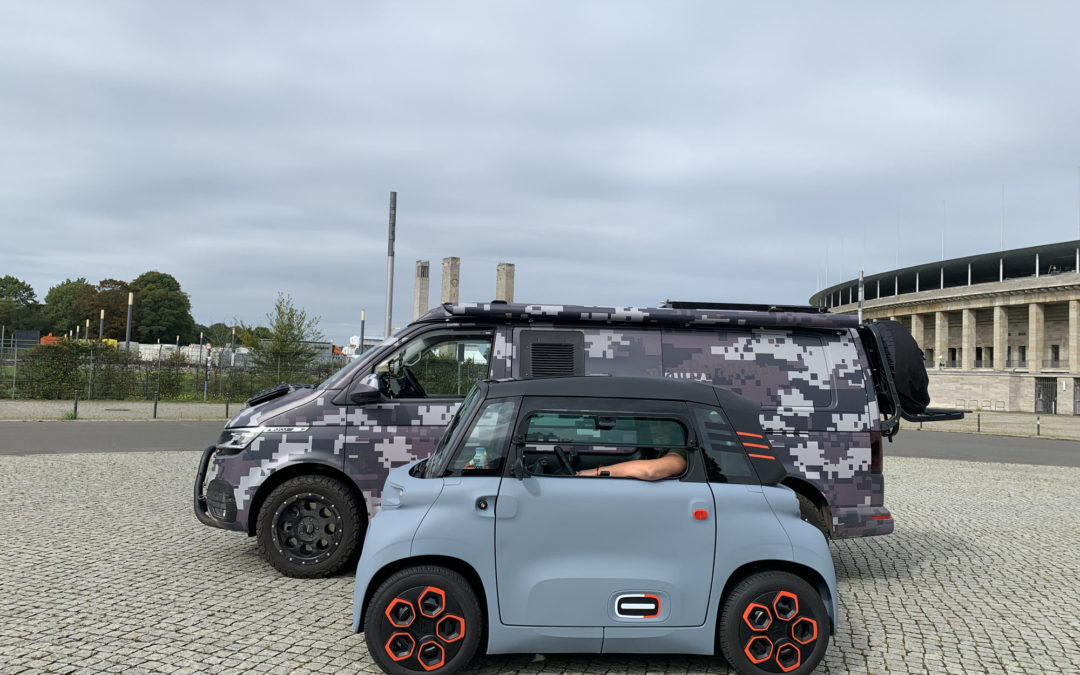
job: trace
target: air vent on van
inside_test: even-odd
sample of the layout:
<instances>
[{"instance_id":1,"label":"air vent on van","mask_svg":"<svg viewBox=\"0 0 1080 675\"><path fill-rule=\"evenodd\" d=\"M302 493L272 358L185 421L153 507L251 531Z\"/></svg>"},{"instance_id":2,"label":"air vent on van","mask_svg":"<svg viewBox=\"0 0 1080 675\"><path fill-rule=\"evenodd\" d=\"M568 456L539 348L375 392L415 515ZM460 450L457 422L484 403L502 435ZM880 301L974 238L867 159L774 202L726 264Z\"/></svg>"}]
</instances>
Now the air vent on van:
<instances>
[{"instance_id":1,"label":"air vent on van","mask_svg":"<svg viewBox=\"0 0 1080 675\"><path fill-rule=\"evenodd\" d=\"M522 351L522 377L527 378L584 375L584 340L582 331L570 331L522 330L520 336L520 343Z\"/></svg>"}]
</instances>

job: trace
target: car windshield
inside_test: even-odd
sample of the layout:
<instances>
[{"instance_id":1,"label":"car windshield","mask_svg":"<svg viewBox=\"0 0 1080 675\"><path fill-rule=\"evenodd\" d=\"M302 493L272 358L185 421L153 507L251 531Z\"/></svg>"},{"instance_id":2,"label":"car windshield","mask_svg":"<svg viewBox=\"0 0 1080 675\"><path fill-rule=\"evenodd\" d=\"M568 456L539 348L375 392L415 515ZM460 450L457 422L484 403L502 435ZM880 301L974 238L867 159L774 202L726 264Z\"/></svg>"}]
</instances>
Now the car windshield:
<instances>
[{"instance_id":1,"label":"car windshield","mask_svg":"<svg viewBox=\"0 0 1080 675\"><path fill-rule=\"evenodd\" d=\"M474 386L468 393L449 424L427 464L424 478L430 478L440 475L443 467L446 463L453 448L464 427L462 422L469 417L472 411L478 404L480 398L478 394L479 386Z\"/></svg>"}]
</instances>

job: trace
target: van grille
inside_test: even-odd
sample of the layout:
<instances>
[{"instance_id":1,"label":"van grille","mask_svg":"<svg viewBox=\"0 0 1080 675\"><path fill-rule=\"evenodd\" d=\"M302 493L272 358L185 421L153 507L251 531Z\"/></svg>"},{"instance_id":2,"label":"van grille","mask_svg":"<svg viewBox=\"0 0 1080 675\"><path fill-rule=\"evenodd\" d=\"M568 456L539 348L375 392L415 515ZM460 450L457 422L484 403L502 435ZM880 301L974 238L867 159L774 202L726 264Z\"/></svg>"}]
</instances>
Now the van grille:
<instances>
[{"instance_id":1,"label":"van grille","mask_svg":"<svg viewBox=\"0 0 1080 675\"><path fill-rule=\"evenodd\" d=\"M531 373L533 377L571 376L575 374L574 361L574 344L548 344L538 343L532 345L531 354Z\"/></svg>"}]
</instances>

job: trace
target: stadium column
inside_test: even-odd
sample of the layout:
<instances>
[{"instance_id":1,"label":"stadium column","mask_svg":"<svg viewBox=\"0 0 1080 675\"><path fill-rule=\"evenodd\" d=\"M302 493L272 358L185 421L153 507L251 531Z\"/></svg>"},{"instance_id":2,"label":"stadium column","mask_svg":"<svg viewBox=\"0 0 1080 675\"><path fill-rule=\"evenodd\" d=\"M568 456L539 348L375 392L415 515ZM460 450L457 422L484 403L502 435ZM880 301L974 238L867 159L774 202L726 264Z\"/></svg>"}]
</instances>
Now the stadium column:
<instances>
[{"instance_id":1,"label":"stadium column","mask_svg":"<svg viewBox=\"0 0 1080 675\"><path fill-rule=\"evenodd\" d=\"M994 343L993 366L994 370L1004 370L1006 366L1006 362L1008 335L1008 311L1006 307L1001 305L996 305L993 309L993 339Z\"/></svg>"},{"instance_id":2,"label":"stadium column","mask_svg":"<svg viewBox=\"0 0 1080 675\"><path fill-rule=\"evenodd\" d=\"M1068 367L1070 371L1075 372L1080 371L1080 300L1070 300L1068 303L1068 354L1069 362Z\"/></svg>"},{"instance_id":3,"label":"stadium column","mask_svg":"<svg viewBox=\"0 0 1080 675\"><path fill-rule=\"evenodd\" d=\"M948 357L949 329L949 323L948 314L943 311L937 311L935 317L935 357L939 367L943 367Z\"/></svg>"},{"instance_id":4,"label":"stadium column","mask_svg":"<svg viewBox=\"0 0 1080 675\"><path fill-rule=\"evenodd\" d=\"M920 348L925 350L925 327L923 315L914 312L911 316L911 334Z\"/></svg>"},{"instance_id":5,"label":"stadium column","mask_svg":"<svg viewBox=\"0 0 1080 675\"><path fill-rule=\"evenodd\" d=\"M1028 317L1029 321L1028 332L1028 344L1027 355L1029 372L1041 372L1042 367L1044 344L1044 305L1040 303L1029 303L1028 308Z\"/></svg>"},{"instance_id":6,"label":"stadium column","mask_svg":"<svg viewBox=\"0 0 1080 675\"><path fill-rule=\"evenodd\" d=\"M962 309L962 324L961 345L962 349L961 358L961 368L966 371L974 370L975 364L975 352L976 330L975 313L973 309Z\"/></svg>"}]
</instances>

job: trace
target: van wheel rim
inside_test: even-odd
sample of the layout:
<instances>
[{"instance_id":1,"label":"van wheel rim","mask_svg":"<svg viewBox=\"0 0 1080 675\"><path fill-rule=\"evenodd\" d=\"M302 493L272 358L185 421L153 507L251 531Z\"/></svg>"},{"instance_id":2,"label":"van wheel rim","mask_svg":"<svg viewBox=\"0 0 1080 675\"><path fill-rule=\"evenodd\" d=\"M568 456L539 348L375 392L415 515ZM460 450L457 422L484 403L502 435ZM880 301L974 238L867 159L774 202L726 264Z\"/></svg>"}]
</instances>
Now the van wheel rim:
<instances>
[{"instance_id":1,"label":"van wheel rim","mask_svg":"<svg viewBox=\"0 0 1080 675\"><path fill-rule=\"evenodd\" d=\"M460 603L438 586L415 586L402 591L386 605L380 618L382 634L388 636L383 646L386 655L400 667L410 671L421 673L437 671L453 660L459 652L467 631L474 629L466 624Z\"/></svg>"},{"instance_id":2,"label":"van wheel rim","mask_svg":"<svg viewBox=\"0 0 1080 675\"><path fill-rule=\"evenodd\" d=\"M303 565L316 564L329 558L340 546L342 539L342 518L336 506L324 496L316 493L304 493L292 497L281 504L273 515L275 542L279 552L291 563Z\"/></svg>"},{"instance_id":3,"label":"van wheel rim","mask_svg":"<svg viewBox=\"0 0 1080 675\"><path fill-rule=\"evenodd\" d=\"M788 673L798 669L813 650L818 639L820 627L816 619L804 611L803 604L794 592L782 589L761 594L745 605L739 617L738 644L744 655L756 668L768 673Z\"/></svg>"}]
</instances>

